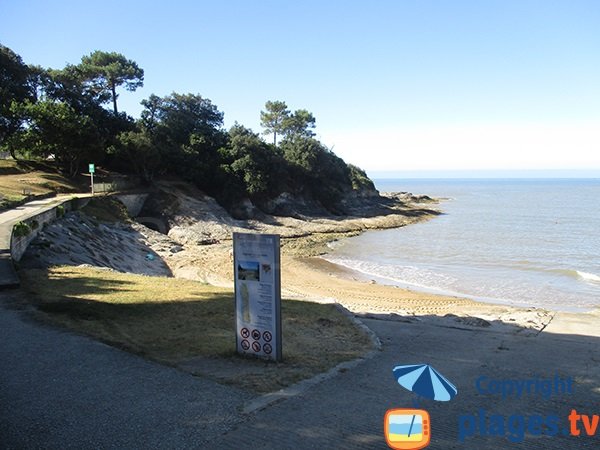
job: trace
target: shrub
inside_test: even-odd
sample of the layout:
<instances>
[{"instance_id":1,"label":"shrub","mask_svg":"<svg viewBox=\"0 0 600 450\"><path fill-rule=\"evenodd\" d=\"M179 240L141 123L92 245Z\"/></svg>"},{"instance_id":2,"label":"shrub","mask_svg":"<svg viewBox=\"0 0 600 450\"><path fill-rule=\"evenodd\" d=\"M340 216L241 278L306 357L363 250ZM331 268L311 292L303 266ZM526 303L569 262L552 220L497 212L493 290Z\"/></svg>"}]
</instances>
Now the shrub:
<instances>
[{"instance_id":1,"label":"shrub","mask_svg":"<svg viewBox=\"0 0 600 450\"><path fill-rule=\"evenodd\" d=\"M19 222L14 226L13 231L14 236L19 237L21 237L26 236L30 234L32 230L30 226L27 223L23 222Z\"/></svg>"}]
</instances>

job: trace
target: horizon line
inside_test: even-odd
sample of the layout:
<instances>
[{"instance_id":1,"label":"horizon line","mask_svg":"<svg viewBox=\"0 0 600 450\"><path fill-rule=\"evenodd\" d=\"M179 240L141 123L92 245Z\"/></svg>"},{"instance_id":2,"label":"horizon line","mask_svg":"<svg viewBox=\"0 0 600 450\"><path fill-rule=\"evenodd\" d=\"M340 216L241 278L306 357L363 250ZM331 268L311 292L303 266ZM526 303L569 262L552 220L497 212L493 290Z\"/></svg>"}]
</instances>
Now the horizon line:
<instances>
[{"instance_id":1,"label":"horizon line","mask_svg":"<svg viewBox=\"0 0 600 450\"><path fill-rule=\"evenodd\" d=\"M373 179L390 179L401 178L405 179L410 178L415 179L432 178L470 178L474 179L483 178L580 178L600 178L600 169L480 169L470 170L450 169L448 170L400 170L392 171L386 170L366 170L368 176Z\"/></svg>"}]
</instances>

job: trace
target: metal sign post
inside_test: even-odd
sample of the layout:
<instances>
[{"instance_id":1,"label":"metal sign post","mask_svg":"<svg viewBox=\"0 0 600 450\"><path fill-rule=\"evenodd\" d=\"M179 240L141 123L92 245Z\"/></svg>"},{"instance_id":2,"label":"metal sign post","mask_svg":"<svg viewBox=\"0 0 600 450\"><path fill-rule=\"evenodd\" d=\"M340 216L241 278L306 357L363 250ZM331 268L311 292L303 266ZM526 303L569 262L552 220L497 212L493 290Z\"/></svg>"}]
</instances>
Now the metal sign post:
<instances>
[{"instance_id":1,"label":"metal sign post","mask_svg":"<svg viewBox=\"0 0 600 450\"><path fill-rule=\"evenodd\" d=\"M281 316L280 248L280 237L276 235L241 233L233 233L236 323L236 347L238 353L278 361L282 361Z\"/></svg>"},{"instance_id":2,"label":"metal sign post","mask_svg":"<svg viewBox=\"0 0 600 450\"><path fill-rule=\"evenodd\" d=\"M89 172L91 176L91 191L93 197L94 195L94 181L95 165L92 163L90 163L89 166Z\"/></svg>"}]
</instances>

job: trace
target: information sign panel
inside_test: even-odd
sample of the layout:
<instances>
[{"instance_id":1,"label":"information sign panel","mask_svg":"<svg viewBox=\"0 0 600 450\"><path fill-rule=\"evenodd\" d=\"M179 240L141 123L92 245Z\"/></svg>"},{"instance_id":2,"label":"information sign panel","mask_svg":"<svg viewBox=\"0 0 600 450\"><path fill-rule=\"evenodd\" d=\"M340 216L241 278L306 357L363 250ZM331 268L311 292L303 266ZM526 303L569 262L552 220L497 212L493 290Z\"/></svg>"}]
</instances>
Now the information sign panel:
<instances>
[{"instance_id":1,"label":"information sign panel","mask_svg":"<svg viewBox=\"0 0 600 450\"><path fill-rule=\"evenodd\" d=\"M280 361L282 357L281 326L281 293L280 270L280 239L278 235L243 233L233 233L235 292L236 320L236 344L238 353L254 355L267 359Z\"/></svg>"}]
</instances>

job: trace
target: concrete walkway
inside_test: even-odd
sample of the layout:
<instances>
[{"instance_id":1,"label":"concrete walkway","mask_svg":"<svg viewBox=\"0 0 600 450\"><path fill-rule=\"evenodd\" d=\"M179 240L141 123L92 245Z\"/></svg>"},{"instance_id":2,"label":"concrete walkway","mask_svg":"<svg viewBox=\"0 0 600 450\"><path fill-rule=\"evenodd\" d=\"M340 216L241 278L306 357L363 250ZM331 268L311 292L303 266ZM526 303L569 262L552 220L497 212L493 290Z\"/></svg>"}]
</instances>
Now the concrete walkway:
<instances>
[{"instance_id":1,"label":"concrete walkway","mask_svg":"<svg viewBox=\"0 0 600 450\"><path fill-rule=\"evenodd\" d=\"M0 300L0 448L104 448L224 448L322 449L387 448L383 436L383 417L388 408L412 407L415 396L398 385L392 375L392 368L398 364L430 363L458 387L458 396L450 402L422 401L420 405L431 414L432 449L564 449L597 448L600 437L574 437L562 435L572 409L590 415L600 413L600 340L596 337L542 333L537 335L508 328L500 332L482 328L455 328L451 320L430 318L408 322L369 319L364 321L383 341L383 350L359 365L294 396L250 414L242 413L244 406L257 398L248 393L152 363L81 336L40 325L28 319L28 312L15 309L19 302L19 291L3 291ZM553 395L548 398L533 393L505 398L477 391L475 381L482 376L497 380L566 379L574 379L574 392ZM518 425L506 425L503 436L483 436L486 417L498 414L507 419L512 415L556 415L560 420L560 436L521 435L523 443L514 443L507 439L511 429L518 438ZM459 422L467 423L474 416L472 434L459 442Z\"/></svg>"}]
</instances>

